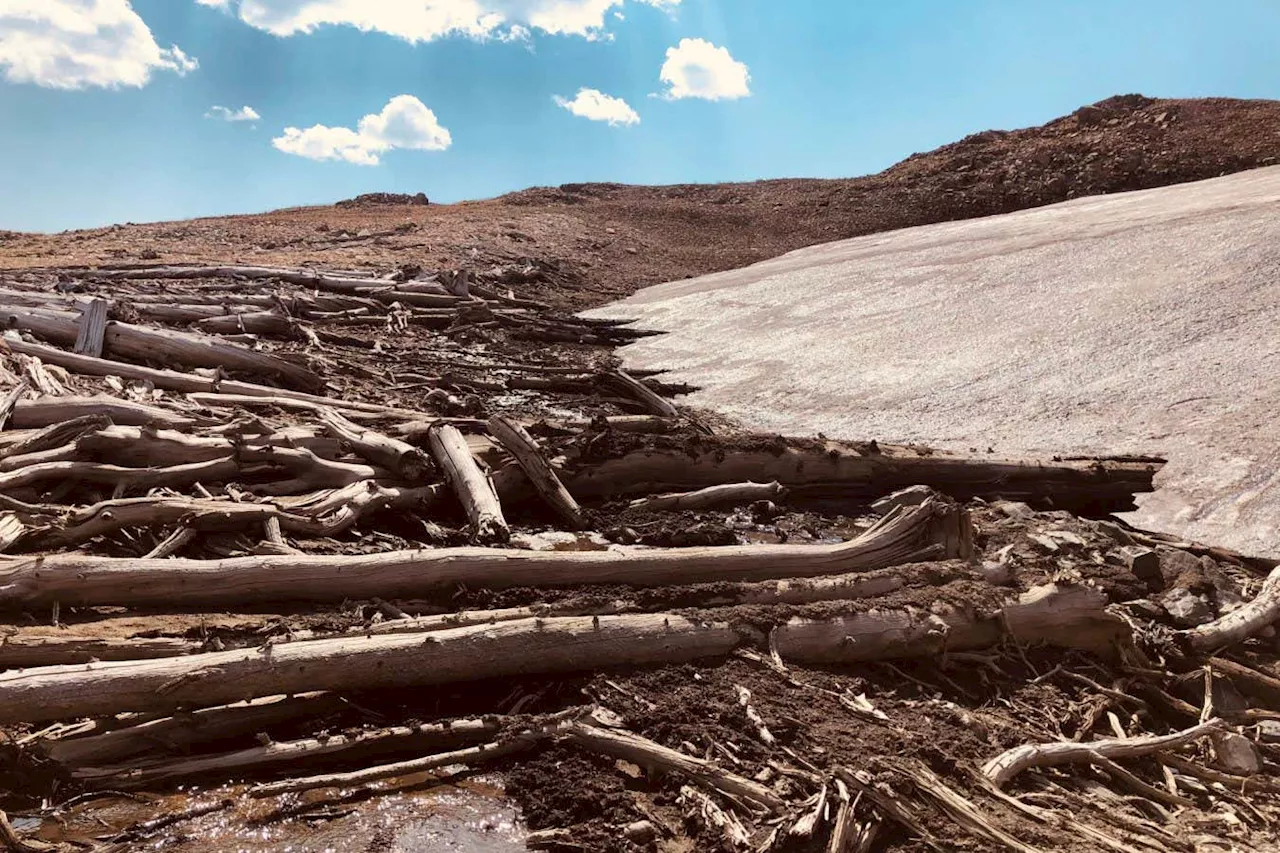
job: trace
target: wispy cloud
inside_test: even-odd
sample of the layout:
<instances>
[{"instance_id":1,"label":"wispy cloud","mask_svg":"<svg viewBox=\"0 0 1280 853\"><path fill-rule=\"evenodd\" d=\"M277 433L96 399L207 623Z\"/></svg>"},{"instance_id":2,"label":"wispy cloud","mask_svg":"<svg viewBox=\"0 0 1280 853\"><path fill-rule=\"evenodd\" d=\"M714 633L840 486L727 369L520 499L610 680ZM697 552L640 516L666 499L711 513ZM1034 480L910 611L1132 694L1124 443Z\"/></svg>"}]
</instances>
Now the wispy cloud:
<instances>
[{"instance_id":1,"label":"wispy cloud","mask_svg":"<svg viewBox=\"0 0 1280 853\"><path fill-rule=\"evenodd\" d=\"M175 45L161 49L149 28L127 0L0 0L0 68L6 81L61 89L136 87L146 86L157 69L184 75L198 68L198 62Z\"/></svg>"},{"instance_id":2,"label":"wispy cloud","mask_svg":"<svg viewBox=\"0 0 1280 853\"><path fill-rule=\"evenodd\" d=\"M628 0L195 0L202 5L232 10L243 22L281 37L310 32L325 26L350 26L366 32L380 32L412 42L430 41L447 36L508 40L522 38L533 30L554 35L570 35L593 39L605 37L606 14L616 7L623 7ZM682 0L631 0L640 4L671 10Z\"/></svg>"},{"instance_id":3,"label":"wispy cloud","mask_svg":"<svg viewBox=\"0 0 1280 853\"><path fill-rule=\"evenodd\" d=\"M221 119L228 122L247 122L256 121L261 118L258 112L251 107L246 105L238 110L234 110L223 106L214 105L205 113L205 118L216 119ZM202 2L211 2L214 0L202 0Z\"/></svg>"},{"instance_id":4,"label":"wispy cloud","mask_svg":"<svg viewBox=\"0 0 1280 853\"><path fill-rule=\"evenodd\" d=\"M572 100L556 95L553 99L556 104L573 114L594 121L603 121L613 126L638 124L641 120L638 114L624 99L607 95L595 89L581 88Z\"/></svg>"},{"instance_id":5,"label":"wispy cloud","mask_svg":"<svg viewBox=\"0 0 1280 853\"><path fill-rule=\"evenodd\" d=\"M306 129L287 126L280 137L273 139L273 146L282 152L314 160L341 160L360 165L375 166L380 163L380 155L392 149L445 150L453 143L449 130L440 125L435 114L416 97L406 94L393 97L381 112L364 116L355 129L344 127L331 127L318 124Z\"/></svg>"},{"instance_id":6,"label":"wispy cloud","mask_svg":"<svg viewBox=\"0 0 1280 853\"><path fill-rule=\"evenodd\" d=\"M698 98L708 100L727 100L750 96L750 75L747 65L734 59L728 50L703 39L686 39L681 40L677 46L668 48L665 61L660 72L660 79L668 86L663 96L669 99Z\"/></svg>"}]
</instances>

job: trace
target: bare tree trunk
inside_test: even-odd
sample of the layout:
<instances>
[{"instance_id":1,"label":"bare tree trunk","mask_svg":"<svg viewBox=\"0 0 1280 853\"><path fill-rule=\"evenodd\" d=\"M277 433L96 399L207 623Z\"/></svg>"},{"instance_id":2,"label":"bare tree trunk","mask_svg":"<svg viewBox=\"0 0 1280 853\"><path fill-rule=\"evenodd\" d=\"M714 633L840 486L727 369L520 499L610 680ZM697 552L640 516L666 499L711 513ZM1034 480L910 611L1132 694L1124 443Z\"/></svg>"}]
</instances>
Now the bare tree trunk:
<instances>
[{"instance_id":1,"label":"bare tree trunk","mask_svg":"<svg viewBox=\"0 0 1280 853\"><path fill-rule=\"evenodd\" d=\"M105 395L90 397L46 397L20 401L13 411L12 423L15 428L36 429L53 426L88 415L100 415L108 417L115 424L140 426L147 425L168 429L189 430L199 422L170 410Z\"/></svg>"},{"instance_id":2,"label":"bare tree trunk","mask_svg":"<svg viewBox=\"0 0 1280 853\"><path fill-rule=\"evenodd\" d=\"M320 410L320 418L334 436L351 447L355 453L372 464L386 469L408 483L418 483L425 479L432 466L429 457L420 449L400 440L392 438L355 424L331 409Z\"/></svg>"},{"instance_id":3,"label":"bare tree trunk","mask_svg":"<svg viewBox=\"0 0 1280 853\"><path fill-rule=\"evenodd\" d=\"M493 485L480 469L471 453L466 440L456 428L448 425L439 425L428 432L428 440L433 455L459 499L470 521L476 539L480 541L505 541L509 536L509 530Z\"/></svg>"},{"instance_id":4,"label":"bare tree trunk","mask_svg":"<svg viewBox=\"0 0 1280 853\"><path fill-rule=\"evenodd\" d=\"M890 514L855 540L837 545L759 545L653 550L548 553L479 548L462 548L331 556L271 556L214 560L142 560L63 554L14 560L0 565L0 604L32 605L56 601L80 605L210 605L252 599L260 601L414 597L459 584L496 589L515 586L569 586L587 584L629 584L639 586L817 576L878 569L917 558L922 549L943 542L943 557L967 556L971 533L968 515L952 506L933 501Z\"/></svg>"},{"instance_id":5,"label":"bare tree trunk","mask_svg":"<svg viewBox=\"0 0 1280 853\"><path fill-rule=\"evenodd\" d=\"M103 351L109 305L106 299L96 298L91 300L83 307L79 330L73 351L77 353L100 358Z\"/></svg>"},{"instance_id":6,"label":"bare tree trunk","mask_svg":"<svg viewBox=\"0 0 1280 853\"><path fill-rule=\"evenodd\" d=\"M785 491L777 481L765 484L749 482L743 483L718 485L692 492L667 494L639 499L631 503L631 508L653 511L703 508L712 506L741 504L777 498Z\"/></svg>"},{"instance_id":7,"label":"bare tree trunk","mask_svg":"<svg viewBox=\"0 0 1280 853\"><path fill-rule=\"evenodd\" d=\"M534 438L520 425L511 419L500 416L492 416L488 423L490 432L513 457L523 470L535 489L542 497L566 522L573 531L584 528L585 521L580 507L543 456Z\"/></svg>"}]
</instances>

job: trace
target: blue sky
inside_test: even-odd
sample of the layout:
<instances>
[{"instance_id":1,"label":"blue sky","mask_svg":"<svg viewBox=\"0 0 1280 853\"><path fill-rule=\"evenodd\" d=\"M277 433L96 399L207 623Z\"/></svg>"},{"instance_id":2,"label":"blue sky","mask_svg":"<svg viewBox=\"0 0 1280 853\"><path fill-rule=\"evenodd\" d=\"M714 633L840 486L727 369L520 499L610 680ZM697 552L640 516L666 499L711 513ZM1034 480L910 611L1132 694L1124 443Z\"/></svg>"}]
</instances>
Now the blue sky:
<instances>
[{"instance_id":1,"label":"blue sky","mask_svg":"<svg viewBox=\"0 0 1280 853\"><path fill-rule=\"evenodd\" d=\"M980 129L1034 125L1110 95L1280 97L1280 3L1272 0L808 0L59 0L0 0L0 229L53 230L327 203L368 191L425 192L437 202L487 197L528 186L581 181L644 183L708 182L791 176L831 177L864 174Z\"/></svg>"}]
</instances>

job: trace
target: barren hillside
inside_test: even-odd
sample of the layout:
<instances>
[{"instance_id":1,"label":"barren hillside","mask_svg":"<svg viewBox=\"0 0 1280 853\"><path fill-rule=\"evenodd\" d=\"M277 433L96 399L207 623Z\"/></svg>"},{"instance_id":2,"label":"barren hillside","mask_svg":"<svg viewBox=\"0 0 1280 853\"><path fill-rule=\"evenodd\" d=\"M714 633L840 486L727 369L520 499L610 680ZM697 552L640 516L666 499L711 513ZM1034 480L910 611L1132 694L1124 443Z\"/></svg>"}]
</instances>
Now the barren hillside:
<instances>
[{"instance_id":1,"label":"barren hillside","mask_svg":"<svg viewBox=\"0 0 1280 853\"><path fill-rule=\"evenodd\" d=\"M452 205L340 205L172 223L121 226L51 235L0 234L0 265L8 267L76 263L237 259L255 263L393 267L412 262L434 269L530 259L542 270L533 292L564 307L595 305L654 283L738 267L807 245L909 226L1008 212L1076 197L1182 183L1280 162L1280 102L1221 99L1171 100L1129 95L1111 98L1035 128L980 133L928 153L914 155L878 175L844 180L777 180L737 184L648 187L593 183L530 189L496 199Z\"/></svg>"}]
</instances>

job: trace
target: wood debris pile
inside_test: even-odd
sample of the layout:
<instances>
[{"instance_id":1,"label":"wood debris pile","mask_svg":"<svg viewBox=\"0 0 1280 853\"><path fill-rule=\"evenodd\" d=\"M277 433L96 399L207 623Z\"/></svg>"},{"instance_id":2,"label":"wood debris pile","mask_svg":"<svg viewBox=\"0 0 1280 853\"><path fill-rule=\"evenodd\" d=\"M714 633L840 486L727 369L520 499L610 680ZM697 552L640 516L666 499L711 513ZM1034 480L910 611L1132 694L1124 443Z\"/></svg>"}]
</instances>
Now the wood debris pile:
<instances>
[{"instance_id":1,"label":"wood debris pile","mask_svg":"<svg viewBox=\"0 0 1280 853\"><path fill-rule=\"evenodd\" d=\"M1111 517L1152 487L1156 458L1009 460L913 447L741 434L671 404L684 388L618 371L611 349L646 333L628 325L563 316L506 288L521 270L367 273L214 266L36 270L3 281L0 422L0 723L7 733L0 772L10 812L39 827L39 840L0 821L0 839L14 849L128 850L159 842L183 850L173 828L233 812L248 826L297 821L397 789L384 782L457 767L502 769L534 829L526 843L554 849L860 850L913 848L1192 850L1202 837L1260 850L1276 844L1280 680L1272 625L1280 615L1280 574L1273 563L1133 529ZM70 805L193 784L235 784L232 795L94 834Z\"/></svg>"}]
</instances>

